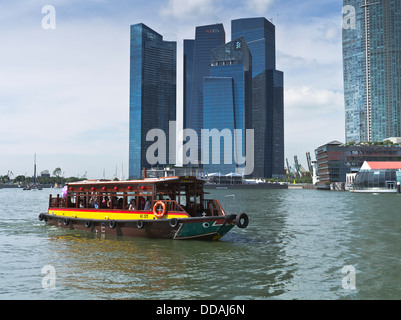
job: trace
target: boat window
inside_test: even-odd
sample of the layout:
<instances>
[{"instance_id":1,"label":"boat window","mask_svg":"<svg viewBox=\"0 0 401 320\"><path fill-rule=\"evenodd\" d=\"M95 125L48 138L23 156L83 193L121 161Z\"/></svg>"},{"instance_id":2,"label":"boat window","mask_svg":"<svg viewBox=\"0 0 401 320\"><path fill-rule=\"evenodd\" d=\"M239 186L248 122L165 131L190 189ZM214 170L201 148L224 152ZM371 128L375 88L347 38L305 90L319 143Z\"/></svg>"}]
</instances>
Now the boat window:
<instances>
[{"instance_id":1,"label":"boat window","mask_svg":"<svg viewBox=\"0 0 401 320\"><path fill-rule=\"evenodd\" d=\"M75 207L76 202L76 198L75 193L69 197L68 206L69 207Z\"/></svg>"}]
</instances>

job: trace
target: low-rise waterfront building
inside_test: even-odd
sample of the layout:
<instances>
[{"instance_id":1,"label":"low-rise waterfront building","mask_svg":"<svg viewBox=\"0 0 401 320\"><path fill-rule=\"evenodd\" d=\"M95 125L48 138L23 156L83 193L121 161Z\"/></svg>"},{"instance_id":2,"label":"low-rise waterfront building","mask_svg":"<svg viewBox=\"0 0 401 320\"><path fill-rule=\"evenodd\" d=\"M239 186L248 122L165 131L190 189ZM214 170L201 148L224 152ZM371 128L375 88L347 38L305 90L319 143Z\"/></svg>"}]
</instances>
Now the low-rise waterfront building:
<instances>
[{"instance_id":1,"label":"low-rise waterfront building","mask_svg":"<svg viewBox=\"0 0 401 320\"><path fill-rule=\"evenodd\" d=\"M397 192L397 187L398 177L397 172L401 171L401 162L399 161L377 162L365 161L360 170L356 175L354 181L352 191L357 192Z\"/></svg>"},{"instance_id":2,"label":"low-rise waterfront building","mask_svg":"<svg viewBox=\"0 0 401 320\"><path fill-rule=\"evenodd\" d=\"M317 164L318 175L320 179L319 184L329 184L335 182L346 182L346 175L349 173L355 173L359 171L365 161L378 161L382 162L395 161L401 161L401 145L367 145L345 144L338 141L333 141L319 147L315 151L315 153Z\"/></svg>"}]
</instances>

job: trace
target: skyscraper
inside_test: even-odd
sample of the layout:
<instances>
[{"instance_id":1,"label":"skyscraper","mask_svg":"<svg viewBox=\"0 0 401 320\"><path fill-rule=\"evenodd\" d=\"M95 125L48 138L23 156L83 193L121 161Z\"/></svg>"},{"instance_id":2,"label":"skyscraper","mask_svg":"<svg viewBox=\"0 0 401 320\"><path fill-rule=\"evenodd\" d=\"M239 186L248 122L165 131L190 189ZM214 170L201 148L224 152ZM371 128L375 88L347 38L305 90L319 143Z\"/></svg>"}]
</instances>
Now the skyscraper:
<instances>
[{"instance_id":1,"label":"skyscraper","mask_svg":"<svg viewBox=\"0 0 401 320\"><path fill-rule=\"evenodd\" d=\"M209 76L204 78L203 93L203 128L210 130L217 129L223 138L223 144L230 144L229 146L225 145L221 145L220 141L213 142L213 138L208 141L202 140L210 146L206 149L209 151L203 159L203 168L207 173L218 172L225 174L239 172L238 159L246 156L246 138L245 140L246 129L251 129L252 123L252 58L245 39L241 37L230 42L211 51L211 56ZM220 163L214 163L212 156L219 156ZM240 130L242 134L237 136L234 130ZM221 140L219 135L216 140Z\"/></svg>"},{"instance_id":2,"label":"skyscraper","mask_svg":"<svg viewBox=\"0 0 401 320\"><path fill-rule=\"evenodd\" d=\"M166 164L170 163L169 151L169 121L176 121L176 42L164 41L162 36L142 23L131 25L130 60L130 104L129 127L129 178L140 178L142 167L148 168L152 167L146 156L147 150L155 142L151 141L146 141L146 136L149 131L153 129L161 129L166 135Z\"/></svg>"},{"instance_id":3,"label":"skyscraper","mask_svg":"<svg viewBox=\"0 0 401 320\"><path fill-rule=\"evenodd\" d=\"M195 40L184 40L184 124L184 128L190 128L195 130L200 138L200 131L203 127L203 77L209 76L210 56L212 50L225 43L225 32L222 24L209 25L196 27L195 36Z\"/></svg>"},{"instance_id":4,"label":"skyscraper","mask_svg":"<svg viewBox=\"0 0 401 320\"><path fill-rule=\"evenodd\" d=\"M343 56L346 142L381 141L388 137L401 137L401 4L401 0L344 0L343 15Z\"/></svg>"},{"instance_id":5,"label":"skyscraper","mask_svg":"<svg viewBox=\"0 0 401 320\"><path fill-rule=\"evenodd\" d=\"M276 70L275 47L275 26L264 18L260 18L249 18L233 20L231 25L232 33L232 39L236 39L240 37L244 37L251 53L252 58L252 126L256 132L254 134L255 138L254 144L255 152L255 166L253 176L258 177L274 177L284 175L284 110L283 87L283 72Z\"/></svg>"}]
</instances>

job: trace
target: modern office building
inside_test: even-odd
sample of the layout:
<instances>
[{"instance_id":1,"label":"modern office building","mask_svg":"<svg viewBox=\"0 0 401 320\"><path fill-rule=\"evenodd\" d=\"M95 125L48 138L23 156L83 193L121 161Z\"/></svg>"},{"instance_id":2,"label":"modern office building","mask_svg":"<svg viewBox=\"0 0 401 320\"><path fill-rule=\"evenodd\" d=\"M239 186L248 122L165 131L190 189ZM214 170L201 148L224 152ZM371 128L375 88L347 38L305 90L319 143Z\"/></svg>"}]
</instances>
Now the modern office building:
<instances>
[{"instance_id":1,"label":"modern office building","mask_svg":"<svg viewBox=\"0 0 401 320\"><path fill-rule=\"evenodd\" d=\"M215 139L210 138L202 140L209 146L203 146L202 151L204 152L202 160L204 172L208 174L213 173L227 174L232 173L241 173L241 167L239 159L246 156L246 129L252 129L252 58L245 40L242 36L211 51L211 55L209 77L204 77L203 90L203 129L210 130L217 130L219 134Z\"/></svg>"},{"instance_id":2,"label":"modern office building","mask_svg":"<svg viewBox=\"0 0 401 320\"><path fill-rule=\"evenodd\" d=\"M333 141L319 147L315 150L315 154L317 163L317 173L320 180L319 184L329 184L335 182L346 182L346 174L358 172L365 161L375 161L386 162L401 161L401 145L367 145L345 144L337 141Z\"/></svg>"},{"instance_id":3,"label":"modern office building","mask_svg":"<svg viewBox=\"0 0 401 320\"><path fill-rule=\"evenodd\" d=\"M183 57L183 117L184 122L183 125L184 128L190 128L190 118L189 116L191 111L190 109L191 105L192 89L193 78L194 60L194 52L195 40L191 39L184 39L183 44L184 45L183 52L184 52Z\"/></svg>"},{"instance_id":4,"label":"modern office building","mask_svg":"<svg viewBox=\"0 0 401 320\"><path fill-rule=\"evenodd\" d=\"M131 26L130 33L131 38L130 45L130 103L129 126L129 178L141 178L142 168L150 168L151 166L146 156L147 150L155 141L146 141L146 135L152 129L162 129L166 135L166 164L160 163L157 165L162 166L167 164L171 161L170 156L168 151L170 142L169 131L169 121L176 121L176 42L164 41L162 36L142 23Z\"/></svg>"},{"instance_id":5,"label":"modern office building","mask_svg":"<svg viewBox=\"0 0 401 320\"><path fill-rule=\"evenodd\" d=\"M399 62L401 58L401 0L343 0L343 56L346 142L381 141L389 137L401 137L401 66Z\"/></svg>"},{"instance_id":6,"label":"modern office building","mask_svg":"<svg viewBox=\"0 0 401 320\"><path fill-rule=\"evenodd\" d=\"M252 126L255 131L255 167L253 177L282 177L284 174L284 120L283 75L281 71L276 70L275 45L275 26L264 18L250 18L233 20L231 25L232 33L232 40L240 37L244 37L251 53L252 57Z\"/></svg>"},{"instance_id":7,"label":"modern office building","mask_svg":"<svg viewBox=\"0 0 401 320\"><path fill-rule=\"evenodd\" d=\"M184 128L190 128L195 130L200 138L201 130L203 127L203 78L209 75L210 57L211 51L225 43L225 32L222 24L209 25L196 27L195 36L195 40L184 40L184 124Z\"/></svg>"}]
</instances>

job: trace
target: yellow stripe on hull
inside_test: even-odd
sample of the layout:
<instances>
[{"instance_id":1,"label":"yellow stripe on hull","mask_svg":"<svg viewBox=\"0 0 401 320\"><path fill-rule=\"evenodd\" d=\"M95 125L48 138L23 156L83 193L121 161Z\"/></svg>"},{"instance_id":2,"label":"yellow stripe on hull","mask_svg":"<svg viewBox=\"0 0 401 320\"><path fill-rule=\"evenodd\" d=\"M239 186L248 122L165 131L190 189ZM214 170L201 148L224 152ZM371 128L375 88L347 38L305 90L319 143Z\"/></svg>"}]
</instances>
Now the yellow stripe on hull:
<instances>
[{"instance_id":1,"label":"yellow stripe on hull","mask_svg":"<svg viewBox=\"0 0 401 320\"><path fill-rule=\"evenodd\" d=\"M152 211L109 211L105 210L71 209L67 209L51 208L47 211L49 215L53 215L61 217L65 217L82 219L95 220L154 220L159 219L186 218L190 216L185 213L178 213L172 212L168 213L162 218L156 218Z\"/></svg>"}]
</instances>

